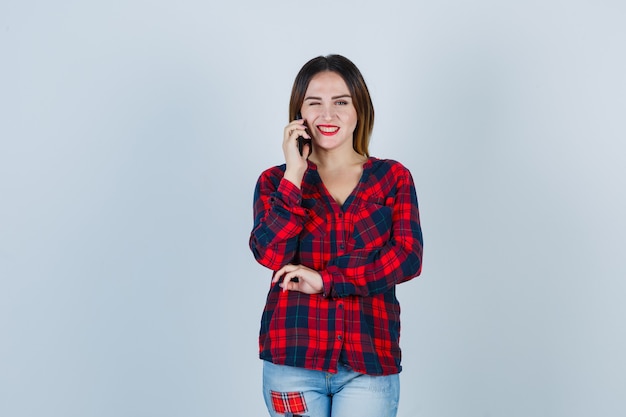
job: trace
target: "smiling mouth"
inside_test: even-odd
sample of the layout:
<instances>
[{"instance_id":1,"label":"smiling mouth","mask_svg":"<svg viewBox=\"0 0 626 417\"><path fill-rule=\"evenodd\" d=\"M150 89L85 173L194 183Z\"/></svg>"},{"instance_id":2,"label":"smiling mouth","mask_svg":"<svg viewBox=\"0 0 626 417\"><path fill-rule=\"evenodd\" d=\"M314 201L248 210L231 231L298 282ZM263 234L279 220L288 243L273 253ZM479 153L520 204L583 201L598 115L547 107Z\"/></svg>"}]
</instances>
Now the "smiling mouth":
<instances>
[{"instance_id":1,"label":"smiling mouth","mask_svg":"<svg viewBox=\"0 0 626 417\"><path fill-rule=\"evenodd\" d=\"M340 129L338 126L326 125L317 125L318 129L323 135L330 136L336 134L339 130Z\"/></svg>"}]
</instances>

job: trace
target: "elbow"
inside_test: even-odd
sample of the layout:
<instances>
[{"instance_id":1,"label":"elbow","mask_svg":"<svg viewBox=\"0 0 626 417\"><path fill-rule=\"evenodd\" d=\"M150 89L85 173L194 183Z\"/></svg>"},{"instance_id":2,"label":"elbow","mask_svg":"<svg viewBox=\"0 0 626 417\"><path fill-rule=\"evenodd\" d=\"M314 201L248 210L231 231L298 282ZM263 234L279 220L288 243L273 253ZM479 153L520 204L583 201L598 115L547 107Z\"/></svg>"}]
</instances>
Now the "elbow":
<instances>
[{"instance_id":1,"label":"elbow","mask_svg":"<svg viewBox=\"0 0 626 417\"><path fill-rule=\"evenodd\" d=\"M286 264L284 256L280 256L278 253L267 249L262 246L255 245L251 239L250 248L256 261L261 265L265 267L274 271L279 269Z\"/></svg>"},{"instance_id":2,"label":"elbow","mask_svg":"<svg viewBox=\"0 0 626 417\"><path fill-rule=\"evenodd\" d=\"M401 282L405 282L420 275L422 270L422 255L423 251L421 242L417 240L411 244L407 246L406 256L402 265L402 272L403 278Z\"/></svg>"},{"instance_id":3,"label":"elbow","mask_svg":"<svg viewBox=\"0 0 626 417\"><path fill-rule=\"evenodd\" d=\"M418 222L413 227L414 232L410 247L411 255L414 265L414 278L420 275L422 271L423 245L423 237L421 228Z\"/></svg>"},{"instance_id":4,"label":"elbow","mask_svg":"<svg viewBox=\"0 0 626 417\"><path fill-rule=\"evenodd\" d=\"M412 249L412 253L413 263L414 264L413 269L414 270L413 275L415 277L421 275L422 269L423 247L422 240L416 240L413 245Z\"/></svg>"},{"instance_id":5,"label":"elbow","mask_svg":"<svg viewBox=\"0 0 626 417\"><path fill-rule=\"evenodd\" d=\"M267 251L262 251L257 247L251 244L250 247L254 257L257 262L261 265L265 267L273 270L277 270L281 267L280 263L280 259L275 256L271 256Z\"/></svg>"},{"instance_id":6,"label":"elbow","mask_svg":"<svg viewBox=\"0 0 626 417\"><path fill-rule=\"evenodd\" d=\"M284 265L280 262L280 260L270 257L258 255L255 252L255 258L259 264L265 267L274 271L275 271L279 269Z\"/></svg>"},{"instance_id":7,"label":"elbow","mask_svg":"<svg viewBox=\"0 0 626 417\"><path fill-rule=\"evenodd\" d=\"M407 267L405 271L407 279L411 279L420 275L422 270L422 262L421 253L419 256L415 253L412 253L406 263Z\"/></svg>"}]
</instances>

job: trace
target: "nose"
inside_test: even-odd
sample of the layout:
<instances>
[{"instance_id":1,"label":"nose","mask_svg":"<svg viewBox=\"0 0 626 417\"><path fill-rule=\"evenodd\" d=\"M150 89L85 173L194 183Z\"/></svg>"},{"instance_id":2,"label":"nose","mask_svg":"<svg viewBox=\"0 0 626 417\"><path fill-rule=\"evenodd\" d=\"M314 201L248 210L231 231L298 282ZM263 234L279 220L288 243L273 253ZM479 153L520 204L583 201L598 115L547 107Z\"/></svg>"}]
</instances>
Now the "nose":
<instances>
[{"instance_id":1,"label":"nose","mask_svg":"<svg viewBox=\"0 0 626 417\"><path fill-rule=\"evenodd\" d=\"M334 112L331 106L324 106L322 116L325 120L330 120L333 118L334 114Z\"/></svg>"}]
</instances>

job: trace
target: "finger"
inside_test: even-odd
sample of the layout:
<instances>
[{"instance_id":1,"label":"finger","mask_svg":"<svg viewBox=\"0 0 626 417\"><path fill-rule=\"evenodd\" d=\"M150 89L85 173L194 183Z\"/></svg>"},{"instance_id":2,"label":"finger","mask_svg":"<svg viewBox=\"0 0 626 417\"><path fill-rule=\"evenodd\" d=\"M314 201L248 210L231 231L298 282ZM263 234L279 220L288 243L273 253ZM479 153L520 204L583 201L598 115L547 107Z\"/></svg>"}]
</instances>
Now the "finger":
<instances>
[{"instance_id":1,"label":"finger","mask_svg":"<svg viewBox=\"0 0 626 417\"><path fill-rule=\"evenodd\" d=\"M272 277L272 284L275 284L279 279L280 278L279 271L275 271Z\"/></svg>"},{"instance_id":2,"label":"finger","mask_svg":"<svg viewBox=\"0 0 626 417\"><path fill-rule=\"evenodd\" d=\"M306 125L300 120L298 121L294 121L290 123L285 127L285 131L291 132L292 131L296 129L306 129Z\"/></svg>"},{"instance_id":3,"label":"finger","mask_svg":"<svg viewBox=\"0 0 626 417\"><path fill-rule=\"evenodd\" d=\"M275 271L272 277L272 283L276 283L280 278L281 274L281 270L276 270L278 271Z\"/></svg>"},{"instance_id":4,"label":"finger","mask_svg":"<svg viewBox=\"0 0 626 417\"><path fill-rule=\"evenodd\" d=\"M299 132L300 135L306 134L306 132L307 126L305 125L304 124L302 120L298 120L300 121L295 121L291 123L285 127L285 131L286 137L292 137L295 132Z\"/></svg>"},{"instance_id":5,"label":"finger","mask_svg":"<svg viewBox=\"0 0 626 417\"><path fill-rule=\"evenodd\" d=\"M312 147L310 143L307 142L303 147L303 153L302 151L303 156L303 158L305 154L307 159L310 155L312 151Z\"/></svg>"},{"instance_id":6,"label":"finger","mask_svg":"<svg viewBox=\"0 0 626 417\"><path fill-rule=\"evenodd\" d=\"M289 273L285 274L281 286L283 291L292 290L298 290L301 281L301 277L299 275L297 270Z\"/></svg>"},{"instance_id":7,"label":"finger","mask_svg":"<svg viewBox=\"0 0 626 417\"><path fill-rule=\"evenodd\" d=\"M287 291L289 289L290 279L286 274L282 282L279 284L282 289L283 292Z\"/></svg>"},{"instance_id":8,"label":"finger","mask_svg":"<svg viewBox=\"0 0 626 417\"><path fill-rule=\"evenodd\" d=\"M288 268L293 265L289 264L287 264L278 270L274 272L273 278L272 279L272 283L275 283L279 281L282 276L286 273Z\"/></svg>"},{"instance_id":9,"label":"finger","mask_svg":"<svg viewBox=\"0 0 626 417\"><path fill-rule=\"evenodd\" d=\"M310 135L304 130L300 129L295 129L291 131L286 135L286 141L289 142L295 141L298 137L303 137L307 139L310 139Z\"/></svg>"}]
</instances>

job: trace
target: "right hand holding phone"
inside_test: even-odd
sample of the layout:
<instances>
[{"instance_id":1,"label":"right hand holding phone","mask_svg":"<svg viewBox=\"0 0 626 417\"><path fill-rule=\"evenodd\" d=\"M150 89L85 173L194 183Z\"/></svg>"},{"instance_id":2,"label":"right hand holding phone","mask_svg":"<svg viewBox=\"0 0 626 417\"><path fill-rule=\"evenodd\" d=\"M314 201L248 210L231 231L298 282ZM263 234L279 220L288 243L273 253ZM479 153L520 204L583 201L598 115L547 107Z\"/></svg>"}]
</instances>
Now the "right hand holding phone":
<instances>
[{"instance_id":1,"label":"right hand holding phone","mask_svg":"<svg viewBox=\"0 0 626 417\"><path fill-rule=\"evenodd\" d=\"M285 178L289 180L299 187L303 176L308 166L307 159L311 149L311 138L306 129L306 122L302 119L296 119L287 125L284 130L283 150L286 162L286 167ZM304 139L302 146L302 155L299 149L299 136Z\"/></svg>"}]
</instances>

